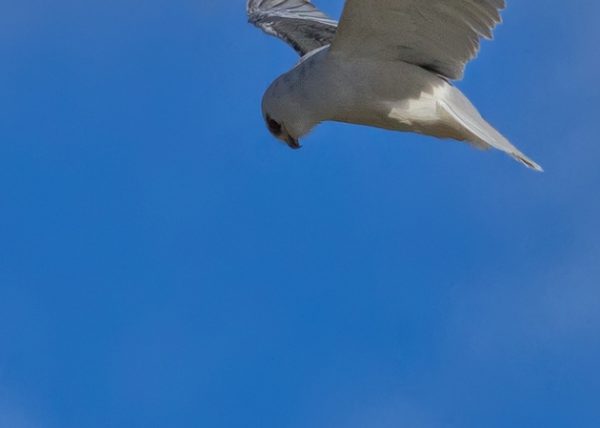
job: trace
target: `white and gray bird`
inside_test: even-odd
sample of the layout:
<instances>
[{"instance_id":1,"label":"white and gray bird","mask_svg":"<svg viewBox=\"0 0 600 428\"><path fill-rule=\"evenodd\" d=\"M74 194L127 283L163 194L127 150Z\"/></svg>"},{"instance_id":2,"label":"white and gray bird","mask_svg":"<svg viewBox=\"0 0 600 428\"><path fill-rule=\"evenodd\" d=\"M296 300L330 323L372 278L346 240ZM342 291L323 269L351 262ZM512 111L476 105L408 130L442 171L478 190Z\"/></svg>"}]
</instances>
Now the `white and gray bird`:
<instances>
[{"instance_id":1,"label":"white and gray bird","mask_svg":"<svg viewBox=\"0 0 600 428\"><path fill-rule=\"evenodd\" d=\"M521 152L487 122L467 98L450 82L463 78L465 65L478 54L481 37L491 39L493 29L501 20L500 11L505 8L505 0L346 0L340 24L329 18L308 0L247 0L247 12L251 23L287 42L302 56L296 67L275 80L265 93L262 103L263 116L271 133L292 148L300 148L299 140L321 122L334 121L371 126L392 130L414 132L440 138L448 138L467 142L481 149L495 148L506 153L530 168L542 172L541 167Z\"/></svg>"}]
</instances>

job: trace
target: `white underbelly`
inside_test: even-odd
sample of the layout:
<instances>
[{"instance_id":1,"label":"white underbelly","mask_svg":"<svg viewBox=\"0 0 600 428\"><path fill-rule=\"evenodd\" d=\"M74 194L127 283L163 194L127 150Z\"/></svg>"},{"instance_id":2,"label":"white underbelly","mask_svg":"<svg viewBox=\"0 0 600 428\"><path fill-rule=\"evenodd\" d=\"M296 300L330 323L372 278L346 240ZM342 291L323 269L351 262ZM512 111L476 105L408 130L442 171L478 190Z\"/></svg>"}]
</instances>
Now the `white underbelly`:
<instances>
[{"instance_id":1,"label":"white underbelly","mask_svg":"<svg viewBox=\"0 0 600 428\"><path fill-rule=\"evenodd\" d=\"M389 103L389 111L387 115L388 127L399 130L416 132L443 138L449 138L462 139L461 126L447 111L444 107L444 102L448 93L452 88L448 83L445 82L429 90L421 92L418 97L396 101Z\"/></svg>"},{"instance_id":2,"label":"white underbelly","mask_svg":"<svg viewBox=\"0 0 600 428\"><path fill-rule=\"evenodd\" d=\"M390 110L388 114L389 118L402 124L410 126L417 124L429 124L444 120L444 112L440 107L438 101L443 100L447 91L446 85L436 87L429 91L422 91L417 98L395 101L390 103Z\"/></svg>"}]
</instances>

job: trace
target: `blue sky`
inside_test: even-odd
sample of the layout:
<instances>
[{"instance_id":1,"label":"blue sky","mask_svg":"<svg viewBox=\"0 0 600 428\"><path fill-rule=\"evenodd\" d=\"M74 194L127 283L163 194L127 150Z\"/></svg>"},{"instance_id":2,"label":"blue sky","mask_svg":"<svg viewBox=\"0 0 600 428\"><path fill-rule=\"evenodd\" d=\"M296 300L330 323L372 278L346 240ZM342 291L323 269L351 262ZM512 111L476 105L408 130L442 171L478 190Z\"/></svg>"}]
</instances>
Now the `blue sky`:
<instances>
[{"instance_id":1,"label":"blue sky","mask_svg":"<svg viewBox=\"0 0 600 428\"><path fill-rule=\"evenodd\" d=\"M536 175L499 153L483 153L457 143L340 124L323 124L304 141L304 150L294 152L273 141L262 123L259 100L271 80L295 64L295 52L246 24L243 1L23 0L4 2L0 19L0 256L0 428L160 427L415 428L597 427L600 420L600 308L600 146L597 132L599 108L597 2L512 1L493 43L487 43L459 85L494 125L547 169ZM321 0L317 4L337 18L342 0Z\"/></svg>"}]
</instances>

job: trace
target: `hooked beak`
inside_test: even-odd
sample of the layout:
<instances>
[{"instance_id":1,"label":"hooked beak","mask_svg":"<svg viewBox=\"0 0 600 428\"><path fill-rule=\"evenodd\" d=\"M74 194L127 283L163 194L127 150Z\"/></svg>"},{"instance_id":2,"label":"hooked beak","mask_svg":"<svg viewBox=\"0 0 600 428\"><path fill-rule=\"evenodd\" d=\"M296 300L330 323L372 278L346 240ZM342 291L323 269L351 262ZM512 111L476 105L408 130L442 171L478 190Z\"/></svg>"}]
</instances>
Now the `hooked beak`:
<instances>
[{"instance_id":1,"label":"hooked beak","mask_svg":"<svg viewBox=\"0 0 600 428\"><path fill-rule=\"evenodd\" d=\"M302 147L297 139L295 139L292 137L288 135L287 135L284 140L288 146L289 147L294 150L300 149Z\"/></svg>"}]
</instances>

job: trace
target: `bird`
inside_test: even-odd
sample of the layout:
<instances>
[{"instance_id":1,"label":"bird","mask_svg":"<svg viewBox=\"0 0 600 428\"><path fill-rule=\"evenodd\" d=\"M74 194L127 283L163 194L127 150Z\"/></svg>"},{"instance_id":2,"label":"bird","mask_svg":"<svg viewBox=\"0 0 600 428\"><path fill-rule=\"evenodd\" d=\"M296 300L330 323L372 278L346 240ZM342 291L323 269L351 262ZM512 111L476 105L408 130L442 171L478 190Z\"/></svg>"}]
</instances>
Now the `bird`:
<instances>
[{"instance_id":1,"label":"bird","mask_svg":"<svg viewBox=\"0 0 600 428\"><path fill-rule=\"evenodd\" d=\"M495 27L502 21L501 13L506 7L505 0L346 0L339 23L332 19L307 0L247 0L246 9L248 21L268 34L284 40L300 55L300 59L291 70L278 77L267 89L262 99L262 114L267 127L273 136L293 149L300 149L300 139L322 122L331 121L375 127L393 131L412 132L429 136L466 142L479 149L498 149L531 169L541 172L543 168L528 157L484 119L468 98L453 83L463 78L466 65L478 55L482 39L492 39Z\"/></svg>"}]
</instances>

